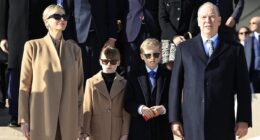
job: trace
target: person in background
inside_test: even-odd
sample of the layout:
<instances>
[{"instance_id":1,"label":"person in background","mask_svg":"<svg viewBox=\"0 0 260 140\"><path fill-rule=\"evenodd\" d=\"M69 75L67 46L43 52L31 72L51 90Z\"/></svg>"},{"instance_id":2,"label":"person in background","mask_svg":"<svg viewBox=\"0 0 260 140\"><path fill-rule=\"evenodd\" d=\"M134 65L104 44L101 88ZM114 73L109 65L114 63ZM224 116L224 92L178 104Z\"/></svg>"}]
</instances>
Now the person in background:
<instances>
[{"instance_id":1,"label":"person in background","mask_svg":"<svg viewBox=\"0 0 260 140\"><path fill-rule=\"evenodd\" d=\"M45 27L43 22L41 18L42 12L44 8L51 4L55 2L55 0L0 0L0 47L4 52L8 53L8 77L7 75L8 82L7 93L8 97L9 109L9 113L11 117L9 124L10 127L15 127L19 126L17 122L18 110L18 101L19 85L20 71L23 51L25 42L30 39L34 39L39 38L45 35L46 33Z\"/></svg>"},{"instance_id":2,"label":"person in background","mask_svg":"<svg viewBox=\"0 0 260 140\"><path fill-rule=\"evenodd\" d=\"M130 119L129 114L125 111L123 107L124 101L123 101L125 90L126 80L122 77L115 71L120 64L120 54L118 49L109 46L102 49L99 60L102 70L92 77L87 80L85 90L83 108L84 119L81 134L80 140L85 140L89 136L89 140L127 140L129 127L129 123Z\"/></svg>"},{"instance_id":3,"label":"person in background","mask_svg":"<svg viewBox=\"0 0 260 140\"><path fill-rule=\"evenodd\" d=\"M66 27L68 18L65 13L64 9L60 6L56 5L50 5L44 10L42 18L48 31L47 35L45 37L28 41L25 44L21 68L20 86L19 95L19 116L18 120L21 125L22 132L28 140L76 140L79 136L80 128L82 124L83 85L84 82L82 61L81 54L81 50L73 40L63 40L62 33Z\"/></svg>"},{"instance_id":4,"label":"person in background","mask_svg":"<svg viewBox=\"0 0 260 140\"><path fill-rule=\"evenodd\" d=\"M116 0L57 0L59 4L63 6L70 17L68 21L68 28L64 32L64 38L70 39L74 39L78 44L81 47L82 53L84 77L85 80L91 77L97 73L100 69L99 60L99 55L101 51L102 47L109 46L115 47L115 43L117 40L117 19L116 21L117 11L116 13L117 7Z\"/></svg>"},{"instance_id":5,"label":"person in background","mask_svg":"<svg viewBox=\"0 0 260 140\"><path fill-rule=\"evenodd\" d=\"M218 30L221 23L221 18L219 12L218 7L210 2L206 2L198 9L198 23L201 33L195 37L180 44L177 48L175 61L171 79L169 97L169 120L172 125L172 130L175 135L186 140L235 140L237 135L239 139L247 135L248 127L252 126L251 97L248 73L243 46L236 42L231 42L225 38L223 38L218 34ZM237 113L235 116L234 95L237 94Z\"/></svg>"},{"instance_id":6,"label":"person in background","mask_svg":"<svg viewBox=\"0 0 260 140\"><path fill-rule=\"evenodd\" d=\"M196 19L192 19L192 14L196 13L195 8L196 5L195 0L178 0L174 1L164 0L159 0L159 21L161 29L162 50L163 53L162 56L163 63L166 63L166 67L170 69L172 69L173 65L173 60L169 59L171 60L164 62L165 58L164 59L165 55L163 54L167 53L166 55L171 57L173 57L169 55L176 55L172 52L168 51L166 51L171 49L170 46L174 46L175 47L179 45L179 44L187 39L193 38L192 37L191 29L191 25L193 25L193 22L196 22ZM166 48L167 50L165 50L165 45L169 46ZM166 39L168 43L164 44Z\"/></svg>"},{"instance_id":7,"label":"person in background","mask_svg":"<svg viewBox=\"0 0 260 140\"><path fill-rule=\"evenodd\" d=\"M140 57L140 46L143 41L147 38L155 38L159 40L160 38L160 32L161 34L158 18L158 7L159 1L157 0L127 0L124 10L125 9L126 17L125 24L125 30L127 46L126 47L126 54L127 68L127 72L131 71L133 69L137 68L141 65L143 65L143 62Z\"/></svg>"},{"instance_id":8,"label":"person in background","mask_svg":"<svg viewBox=\"0 0 260 140\"><path fill-rule=\"evenodd\" d=\"M249 27L252 32L252 35L247 38L246 38L244 47L245 51L245 54L247 62L251 84L251 89L252 93L260 93L260 16L255 16L251 18Z\"/></svg>"},{"instance_id":9,"label":"person in background","mask_svg":"<svg viewBox=\"0 0 260 140\"><path fill-rule=\"evenodd\" d=\"M241 45L242 44L244 47L244 42L247 37L248 37L250 33L250 29L246 26L243 26L239 28L238 33L238 39Z\"/></svg>"},{"instance_id":10,"label":"person in background","mask_svg":"<svg viewBox=\"0 0 260 140\"><path fill-rule=\"evenodd\" d=\"M125 97L125 104L124 106L126 110L131 116L130 126L129 131L128 140L173 140L173 136L168 119L168 99L170 76L170 71L164 67L162 67L159 63L161 59L161 52L160 43L157 39L149 38L144 40L140 48L140 57L144 62L146 66L139 66L138 69L130 71L127 79L127 83Z\"/></svg>"}]
</instances>

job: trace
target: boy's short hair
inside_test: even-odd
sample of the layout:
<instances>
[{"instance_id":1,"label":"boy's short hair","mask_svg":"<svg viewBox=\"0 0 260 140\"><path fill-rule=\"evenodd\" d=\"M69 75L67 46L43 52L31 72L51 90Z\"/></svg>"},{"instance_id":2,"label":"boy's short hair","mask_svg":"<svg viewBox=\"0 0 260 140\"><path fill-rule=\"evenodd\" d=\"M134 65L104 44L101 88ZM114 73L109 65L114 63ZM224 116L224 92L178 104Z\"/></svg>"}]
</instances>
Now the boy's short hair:
<instances>
[{"instance_id":1,"label":"boy's short hair","mask_svg":"<svg viewBox=\"0 0 260 140\"><path fill-rule=\"evenodd\" d=\"M161 51L161 49L160 45L161 45L159 41L157 39L153 38L148 38L146 39L142 42L142 43L140 47L140 53L142 54L144 52L144 48L147 48L152 46L155 47L159 47Z\"/></svg>"},{"instance_id":2,"label":"boy's short hair","mask_svg":"<svg viewBox=\"0 0 260 140\"><path fill-rule=\"evenodd\" d=\"M101 55L104 54L107 59L115 60L119 60L120 62L120 56L121 58L119 50L117 48L108 46L109 47L105 47L101 50L100 57L101 59Z\"/></svg>"}]
</instances>

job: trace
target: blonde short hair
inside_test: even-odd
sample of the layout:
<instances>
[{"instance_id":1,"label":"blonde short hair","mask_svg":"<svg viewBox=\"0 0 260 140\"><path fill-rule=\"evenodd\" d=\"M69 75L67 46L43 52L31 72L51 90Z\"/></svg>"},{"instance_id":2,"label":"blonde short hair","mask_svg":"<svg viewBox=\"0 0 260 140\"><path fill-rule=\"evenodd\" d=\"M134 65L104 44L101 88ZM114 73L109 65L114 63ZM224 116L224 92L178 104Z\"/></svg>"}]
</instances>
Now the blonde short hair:
<instances>
[{"instance_id":1,"label":"blonde short hair","mask_svg":"<svg viewBox=\"0 0 260 140\"><path fill-rule=\"evenodd\" d=\"M42 18L44 22L47 20L50 15L51 15L52 11L59 10L61 10L65 12L64 8L61 6L53 4L49 5L48 8L47 6L43 12Z\"/></svg>"},{"instance_id":2,"label":"blonde short hair","mask_svg":"<svg viewBox=\"0 0 260 140\"><path fill-rule=\"evenodd\" d=\"M145 48L154 47L159 47L161 51L160 43L157 39L153 38L148 38L146 39L142 42L142 43L140 47L140 53L142 54L143 53Z\"/></svg>"}]
</instances>

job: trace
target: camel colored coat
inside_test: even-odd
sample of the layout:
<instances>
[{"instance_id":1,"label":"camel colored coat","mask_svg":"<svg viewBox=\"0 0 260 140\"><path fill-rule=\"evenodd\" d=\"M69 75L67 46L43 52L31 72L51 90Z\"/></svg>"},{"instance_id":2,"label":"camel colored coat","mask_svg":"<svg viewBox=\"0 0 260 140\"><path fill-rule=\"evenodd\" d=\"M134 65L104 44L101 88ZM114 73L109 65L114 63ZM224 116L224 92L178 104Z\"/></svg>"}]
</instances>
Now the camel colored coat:
<instances>
[{"instance_id":1,"label":"camel colored coat","mask_svg":"<svg viewBox=\"0 0 260 140\"><path fill-rule=\"evenodd\" d=\"M29 41L25 43L24 52L22 62L20 82L19 101L19 122L26 122L30 124L30 132L31 140L54 140L56 135L57 124L59 124L62 140L76 140L79 133L80 124L82 124L83 81L83 74L81 54L80 48L71 40L65 41L62 38L59 51L57 51L49 34L43 38ZM59 52L59 56L57 52Z\"/></svg>"},{"instance_id":2,"label":"camel colored coat","mask_svg":"<svg viewBox=\"0 0 260 140\"><path fill-rule=\"evenodd\" d=\"M111 89L109 94L105 82L102 76L101 71L95 75L87 80L84 97L83 109L84 119L83 128L83 132L84 132L90 135L90 140L119 140L122 135L128 135L129 125L130 118L128 113L124 110L123 105L123 101L126 82L124 78L117 74L114 79Z\"/></svg>"}]
</instances>

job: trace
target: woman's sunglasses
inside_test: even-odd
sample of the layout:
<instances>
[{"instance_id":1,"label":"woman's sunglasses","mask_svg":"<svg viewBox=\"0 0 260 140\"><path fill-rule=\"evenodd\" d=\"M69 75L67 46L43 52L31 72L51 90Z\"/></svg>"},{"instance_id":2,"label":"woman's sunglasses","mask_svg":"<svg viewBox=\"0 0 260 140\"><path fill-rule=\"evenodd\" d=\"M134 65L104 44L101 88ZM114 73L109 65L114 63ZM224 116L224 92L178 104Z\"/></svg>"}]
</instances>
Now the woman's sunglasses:
<instances>
[{"instance_id":1,"label":"woman's sunglasses","mask_svg":"<svg viewBox=\"0 0 260 140\"><path fill-rule=\"evenodd\" d=\"M68 20L68 16L64 14L60 15L61 14L52 14L54 15L50 15L48 18L48 19L53 18L56 20L61 20L61 18L66 21Z\"/></svg>"},{"instance_id":2,"label":"woman's sunglasses","mask_svg":"<svg viewBox=\"0 0 260 140\"><path fill-rule=\"evenodd\" d=\"M159 58L160 54L161 53L148 53L143 55L146 57L144 58L149 59L153 56L155 58Z\"/></svg>"},{"instance_id":3,"label":"woman's sunglasses","mask_svg":"<svg viewBox=\"0 0 260 140\"><path fill-rule=\"evenodd\" d=\"M240 35L247 35L251 32L245 31L247 32L239 32Z\"/></svg>"},{"instance_id":4,"label":"woman's sunglasses","mask_svg":"<svg viewBox=\"0 0 260 140\"><path fill-rule=\"evenodd\" d=\"M111 59L113 60L105 59L100 59L102 63L102 64L107 65L108 65L109 62L111 65L116 65L118 61L119 60L115 60Z\"/></svg>"}]
</instances>

